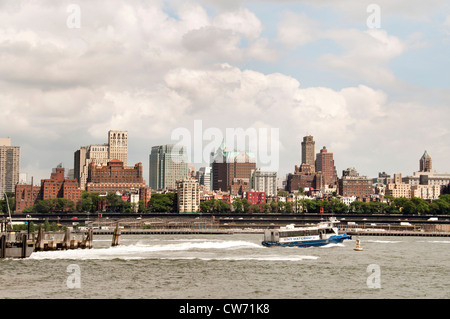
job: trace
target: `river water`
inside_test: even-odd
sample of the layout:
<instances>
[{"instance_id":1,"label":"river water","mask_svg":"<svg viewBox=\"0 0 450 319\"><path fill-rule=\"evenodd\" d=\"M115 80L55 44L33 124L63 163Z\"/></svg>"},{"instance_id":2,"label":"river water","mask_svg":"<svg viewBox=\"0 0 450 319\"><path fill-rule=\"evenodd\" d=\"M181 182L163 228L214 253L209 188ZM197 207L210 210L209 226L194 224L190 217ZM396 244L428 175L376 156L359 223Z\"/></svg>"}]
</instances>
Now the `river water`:
<instances>
[{"instance_id":1,"label":"river water","mask_svg":"<svg viewBox=\"0 0 450 319\"><path fill-rule=\"evenodd\" d=\"M384 237L363 236L359 238L364 251L354 251L356 237L339 244L308 248L262 247L262 234L213 235L122 235L120 246L111 247L112 236L95 236L93 249L44 252L33 253L29 259L0 259L0 298L60 299L70 298L87 299L136 299L140 298L153 299L211 299L311 299L349 299L388 299L392 298L411 299L415 298L448 299L450 295L450 238L440 237Z\"/></svg>"}]
</instances>

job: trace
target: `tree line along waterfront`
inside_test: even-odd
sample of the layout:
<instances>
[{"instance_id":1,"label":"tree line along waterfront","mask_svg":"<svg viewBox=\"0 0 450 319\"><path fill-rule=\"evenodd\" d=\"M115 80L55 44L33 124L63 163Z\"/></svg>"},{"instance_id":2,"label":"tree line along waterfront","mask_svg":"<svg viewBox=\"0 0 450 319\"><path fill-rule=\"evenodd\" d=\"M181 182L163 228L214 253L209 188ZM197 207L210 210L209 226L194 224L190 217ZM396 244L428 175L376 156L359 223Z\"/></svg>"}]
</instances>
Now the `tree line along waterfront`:
<instances>
[{"instance_id":1,"label":"tree line along waterfront","mask_svg":"<svg viewBox=\"0 0 450 319\"><path fill-rule=\"evenodd\" d=\"M328 199L315 199L301 198L290 201L274 201L270 203L253 204L244 198L235 198L230 203L224 200L212 199L200 202L200 213L240 213L244 214L259 213L269 214L274 213L332 213L343 214L348 213L355 214L389 214L422 215L428 214L435 215L450 215L450 194L442 194L440 198L430 202L420 198L397 198L386 196L386 202L371 202L355 201L348 205L342 202L336 197ZM60 198L41 200L34 205L24 210L23 214L44 213L95 213L100 212L123 213L177 213L177 193L160 194L155 192L147 205L140 201L132 204L113 193L101 197L98 193L90 193L83 191L82 198L76 204L68 199ZM13 214L15 203L14 193L7 193L9 206ZM7 201L3 198L0 202L0 212L8 214ZM287 195L283 192L278 195Z\"/></svg>"}]
</instances>

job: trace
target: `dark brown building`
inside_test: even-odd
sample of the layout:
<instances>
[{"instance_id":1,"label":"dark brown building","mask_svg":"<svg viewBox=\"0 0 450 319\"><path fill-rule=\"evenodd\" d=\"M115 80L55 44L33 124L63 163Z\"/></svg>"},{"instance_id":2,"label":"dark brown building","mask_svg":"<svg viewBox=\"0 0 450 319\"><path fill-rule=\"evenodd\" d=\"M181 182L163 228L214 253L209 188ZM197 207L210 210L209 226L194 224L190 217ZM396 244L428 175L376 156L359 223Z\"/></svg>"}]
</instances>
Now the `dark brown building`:
<instances>
[{"instance_id":1,"label":"dark brown building","mask_svg":"<svg viewBox=\"0 0 450 319\"><path fill-rule=\"evenodd\" d=\"M295 170L293 174L289 174L287 178L287 182L285 190L291 193L299 190L300 188L319 189L322 187L323 183L322 173L318 172L318 173L314 172L312 167L307 164L303 164L299 167L295 165Z\"/></svg>"},{"instance_id":2,"label":"dark brown building","mask_svg":"<svg viewBox=\"0 0 450 319\"><path fill-rule=\"evenodd\" d=\"M373 179L361 176L357 172L354 168L350 168L343 171L343 175L341 179L339 179L339 195L346 197L350 197L355 196L359 200L363 200L370 197L374 193L373 188Z\"/></svg>"},{"instance_id":3,"label":"dark brown building","mask_svg":"<svg viewBox=\"0 0 450 319\"><path fill-rule=\"evenodd\" d=\"M430 155L425 151L419 162L420 168L420 172L431 172L432 170L432 160Z\"/></svg>"},{"instance_id":4,"label":"dark brown building","mask_svg":"<svg viewBox=\"0 0 450 319\"><path fill-rule=\"evenodd\" d=\"M249 184L248 182L241 179L235 178L232 182L230 190L231 195L242 195L247 192L249 191Z\"/></svg>"},{"instance_id":5,"label":"dark brown building","mask_svg":"<svg viewBox=\"0 0 450 319\"><path fill-rule=\"evenodd\" d=\"M223 142L221 146L212 157L212 172L213 176L212 181L212 189L214 190L231 191L233 183L233 181L241 180L248 185L251 173L256 167L256 162L252 153L240 151L229 151Z\"/></svg>"}]
</instances>

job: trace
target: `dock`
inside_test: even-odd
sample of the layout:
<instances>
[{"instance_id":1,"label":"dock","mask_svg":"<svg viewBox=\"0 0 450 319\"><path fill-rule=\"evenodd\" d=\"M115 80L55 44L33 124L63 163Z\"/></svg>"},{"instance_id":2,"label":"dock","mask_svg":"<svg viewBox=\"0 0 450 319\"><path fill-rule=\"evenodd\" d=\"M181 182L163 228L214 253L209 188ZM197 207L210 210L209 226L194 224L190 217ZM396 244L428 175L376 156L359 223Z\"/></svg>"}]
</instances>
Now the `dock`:
<instances>
[{"instance_id":1,"label":"dock","mask_svg":"<svg viewBox=\"0 0 450 319\"><path fill-rule=\"evenodd\" d=\"M154 218L138 219L124 218L126 219L114 220L97 219L86 224L97 235L113 235L117 233L121 235L156 235L175 234L180 235L184 234L188 235L195 234L233 234L234 230L220 227L220 223L210 218L198 218L194 220L183 218Z\"/></svg>"},{"instance_id":2,"label":"dock","mask_svg":"<svg viewBox=\"0 0 450 319\"><path fill-rule=\"evenodd\" d=\"M235 232L232 230L211 230L189 229L121 229L120 234L123 235L157 235L176 234L180 235L187 234L185 235L196 234L232 234ZM116 230L105 229L97 229L92 232L97 235L114 235Z\"/></svg>"},{"instance_id":3,"label":"dock","mask_svg":"<svg viewBox=\"0 0 450 319\"><path fill-rule=\"evenodd\" d=\"M59 250L78 249L78 248L85 249L91 249L93 246L93 231L91 230L84 232L72 232L68 227L65 231L51 232L46 232L41 227L37 233L32 233L29 240L34 243L35 247L34 251L44 251Z\"/></svg>"}]
</instances>

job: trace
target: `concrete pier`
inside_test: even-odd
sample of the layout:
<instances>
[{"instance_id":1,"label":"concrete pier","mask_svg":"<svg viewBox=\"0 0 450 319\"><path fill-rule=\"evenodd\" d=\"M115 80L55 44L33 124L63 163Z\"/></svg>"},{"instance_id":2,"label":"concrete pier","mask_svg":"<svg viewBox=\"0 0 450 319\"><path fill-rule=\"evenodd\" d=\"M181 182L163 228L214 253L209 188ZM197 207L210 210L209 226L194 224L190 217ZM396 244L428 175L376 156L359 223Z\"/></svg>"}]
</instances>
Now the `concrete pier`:
<instances>
[{"instance_id":1,"label":"concrete pier","mask_svg":"<svg viewBox=\"0 0 450 319\"><path fill-rule=\"evenodd\" d=\"M38 234L32 234L33 239L31 240L35 241L35 251L44 251L59 250L78 249L78 248L85 249L91 249L93 246L93 231L89 230L86 232L73 232L68 228L63 232L45 232L41 227L37 233Z\"/></svg>"}]
</instances>

